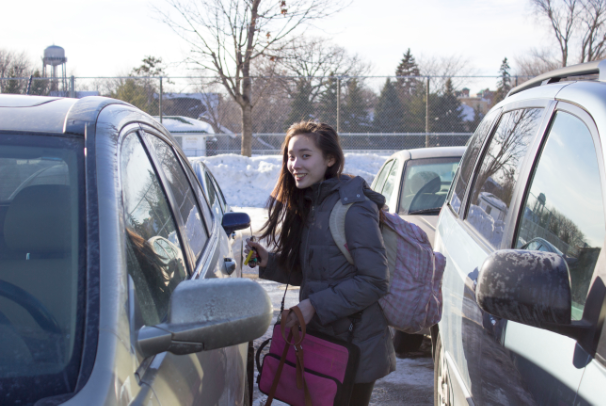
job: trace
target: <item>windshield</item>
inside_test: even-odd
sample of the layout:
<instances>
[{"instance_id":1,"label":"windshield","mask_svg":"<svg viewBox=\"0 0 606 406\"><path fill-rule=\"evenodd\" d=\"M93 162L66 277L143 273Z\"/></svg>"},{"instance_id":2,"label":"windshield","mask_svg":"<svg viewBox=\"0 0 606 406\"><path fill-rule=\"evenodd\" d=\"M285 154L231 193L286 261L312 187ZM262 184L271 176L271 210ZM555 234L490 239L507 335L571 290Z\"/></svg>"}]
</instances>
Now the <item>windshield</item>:
<instances>
[{"instance_id":1,"label":"windshield","mask_svg":"<svg viewBox=\"0 0 606 406\"><path fill-rule=\"evenodd\" d=\"M0 134L0 398L11 404L33 404L37 399L74 391L78 374L82 344L83 297L77 287L83 283L84 263L83 222L83 140L65 137Z\"/></svg>"},{"instance_id":2,"label":"windshield","mask_svg":"<svg viewBox=\"0 0 606 406\"><path fill-rule=\"evenodd\" d=\"M459 165L460 157L449 157L447 158L434 158L410 160L406 164L400 201L400 205L398 213L402 215L413 214L416 212L430 211L432 209L438 209L442 207L456 171Z\"/></svg>"}]
</instances>

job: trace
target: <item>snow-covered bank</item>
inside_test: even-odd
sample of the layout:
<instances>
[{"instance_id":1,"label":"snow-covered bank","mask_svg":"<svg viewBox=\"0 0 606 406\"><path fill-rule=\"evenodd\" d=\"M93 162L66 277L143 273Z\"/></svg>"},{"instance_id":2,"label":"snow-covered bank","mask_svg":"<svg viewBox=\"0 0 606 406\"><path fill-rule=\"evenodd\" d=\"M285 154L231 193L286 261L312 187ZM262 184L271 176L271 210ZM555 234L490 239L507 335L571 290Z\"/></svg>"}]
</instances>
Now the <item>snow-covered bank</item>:
<instances>
[{"instance_id":1,"label":"snow-covered bank","mask_svg":"<svg viewBox=\"0 0 606 406\"><path fill-rule=\"evenodd\" d=\"M277 181L282 161L282 157L278 155L246 157L233 154L225 154L209 157L190 158L193 160L202 160L209 168L217 180L230 206L259 207L264 207L268 197ZM361 176L370 184L387 157L383 155L372 154L346 153L344 173Z\"/></svg>"}]
</instances>

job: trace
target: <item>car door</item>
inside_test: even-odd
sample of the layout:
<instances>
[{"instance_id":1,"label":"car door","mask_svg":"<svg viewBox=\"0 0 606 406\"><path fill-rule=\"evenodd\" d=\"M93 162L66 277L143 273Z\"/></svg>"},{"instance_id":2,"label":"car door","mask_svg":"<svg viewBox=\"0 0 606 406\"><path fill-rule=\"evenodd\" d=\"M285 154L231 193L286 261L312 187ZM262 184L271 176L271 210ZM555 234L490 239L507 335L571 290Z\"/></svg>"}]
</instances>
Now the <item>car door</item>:
<instances>
[{"instance_id":1,"label":"car door","mask_svg":"<svg viewBox=\"0 0 606 406\"><path fill-rule=\"evenodd\" d=\"M443 284L444 309L442 321L439 326L446 362L451 375L453 391L458 402L472 402L476 404L503 404L499 397L511 385L517 386L516 377L501 370L493 371L484 365L493 358L492 353L498 348L502 325L496 324L480 310L475 301L475 289L479 267L490 252L500 248L504 238L505 226L514 214L516 187L520 178L524 182L524 168L530 151L537 147L539 134L544 126L544 108L518 106L502 114L496 126L491 125L496 116L486 117L487 121L479 126L462 162L459 178L451 196L449 213L442 217L439 226L440 239L435 240L436 250L444 253L448 258ZM483 198L490 193L504 206L506 213L504 220L497 219L486 213ZM525 398L523 393L511 404L524 404ZM458 220L452 213L456 207L463 220ZM480 158L476 165L473 161L479 154ZM485 376L487 370L497 374ZM483 390L493 386L492 392Z\"/></svg>"},{"instance_id":2,"label":"car door","mask_svg":"<svg viewBox=\"0 0 606 406\"><path fill-rule=\"evenodd\" d=\"M188 177L169 143L155 135L131 133L125 137L121 150L121 176L124 199L129 281L129 307L131 311L131 336L135 337L140 326L159 324L166 316L171 293L179 282L185 279L201 275L200 268L216 269L218 246L212 245L195 193L191 187ZM162 405L221 404L239 404L243 393L244 355L240 354L236 345L236 357L230 357L224 349L179 356L166 352L140 361L137 371L142 383L150 386Z\"/></svg>"},{"instance_id":3,"label":"car door","mask_svg":"<svg viewBox=\"0 0 606 406\"><path fill-rule=\"evenodd\" d=\"M606 232L603 187L604 183L602 158L596 147L599 143L596 128L588 114L579 108L559 102L542 145L542 149L535 161L522 204L512 247L519 247L534 239L542 239L540 250L555 251L566 260L570 273L572 300L572 320L582 320L587 311L597 310L586 307L590 285L596 273L603 272L603 265L598 266ZM594 371L604 371L601 363L590 358L574 339L545 330L509 321L503 337L503 348L507 350L509 365L515 368L536 404L577 404L575 397L587 364L591 361ZM602 301L604 293L594 290L594 295L601 295ZM584 394L591 398L591 390Z\"/></svg>"}]
</instances>

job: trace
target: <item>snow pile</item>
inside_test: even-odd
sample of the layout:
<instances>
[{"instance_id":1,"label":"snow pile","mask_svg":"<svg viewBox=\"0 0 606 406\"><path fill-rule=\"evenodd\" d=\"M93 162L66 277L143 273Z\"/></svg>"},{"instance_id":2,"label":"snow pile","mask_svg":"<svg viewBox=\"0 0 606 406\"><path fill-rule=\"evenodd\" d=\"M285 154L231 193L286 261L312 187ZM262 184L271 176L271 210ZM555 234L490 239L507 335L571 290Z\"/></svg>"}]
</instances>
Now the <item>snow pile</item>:
<instances>
[{"instance_id":1,"label":"snow pile","mask_svg":"<svg viewBox=\"0 0 606 406\"><path fill-rule=\"evenodd\" d=\"M201 160L206 164L217 180L227 201L231 206L248 207L265 207L266 202L278 179L282 163L282 157L277 155L246 157L233 154L224 154L215 156L191 158L192 161ZM344 172L349 174L361 176L370 184L387 157L382 155L372 154L346 153L345 167Z\"/></svg>"}]
</instances>

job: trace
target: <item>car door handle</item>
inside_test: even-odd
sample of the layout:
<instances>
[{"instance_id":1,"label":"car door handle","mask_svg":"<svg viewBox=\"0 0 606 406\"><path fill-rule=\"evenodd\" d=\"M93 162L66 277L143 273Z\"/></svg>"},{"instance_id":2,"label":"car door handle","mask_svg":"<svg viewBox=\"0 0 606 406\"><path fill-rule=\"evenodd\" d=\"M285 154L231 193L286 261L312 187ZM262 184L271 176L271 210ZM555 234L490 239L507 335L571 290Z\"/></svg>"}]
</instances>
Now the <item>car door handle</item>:
<instances>
[{"instance_id":1,"label":"car door handle","mask_svg":"<svg viewBox=\"0 0 606 406\"><path fill-rule=\"evenodd\" d=\"M236 263L233 259L229 258L224 258L224 273L228 275L231 275L236 268Z\"/></svg>"}]
</instances>

